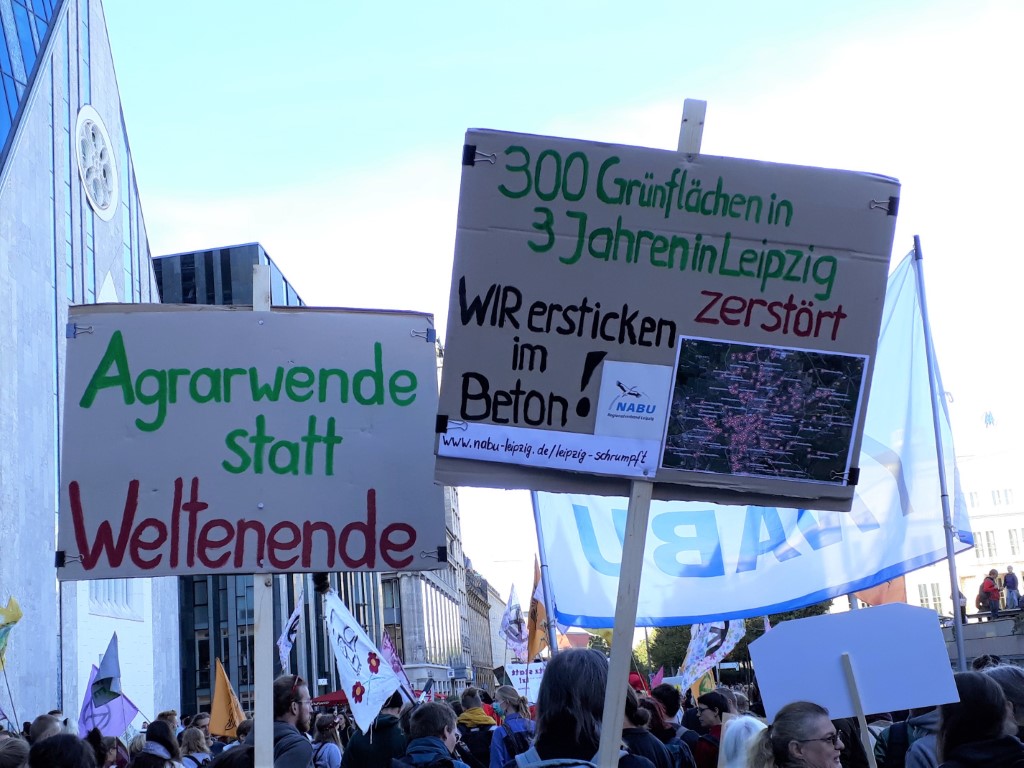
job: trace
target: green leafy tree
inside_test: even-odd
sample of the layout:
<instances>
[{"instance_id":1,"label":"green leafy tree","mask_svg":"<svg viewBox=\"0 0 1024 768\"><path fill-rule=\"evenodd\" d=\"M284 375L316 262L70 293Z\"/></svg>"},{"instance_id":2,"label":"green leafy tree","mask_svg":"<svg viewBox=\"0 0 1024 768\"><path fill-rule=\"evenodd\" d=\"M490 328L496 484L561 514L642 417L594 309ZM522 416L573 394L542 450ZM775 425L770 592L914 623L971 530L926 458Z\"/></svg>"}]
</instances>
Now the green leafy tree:
<instances>
[{"instance_id":1,"label":"green leafy tree","mask_svg":"<svg viewBox=\"0 0 1024 768\"><path fill-rule=\"evenodd\" d=\"M591 635L588 641L588 648L598 650L607 655L610 653L610 647L606 641L601 637L597 635Z\"/></svg>"},{"instance_id":2,"label":"green leafy tree","mask_svg":"<svg viewBox=\"0 0 1024 768\"><path fill-rule=\"evenodd\" d=\"M656 670L663 665L666 670L674 670L681 666L691 639L691 625L660 628L655 631L649 643L649 658L650 668ZM749 644L765 633L761 617L747 618L745 635L724 661L746 661L749 657ZM829 600L792 611L769 615L771 626L787 621L827 613L833 601Z\"/></svg>"}]
</instances>

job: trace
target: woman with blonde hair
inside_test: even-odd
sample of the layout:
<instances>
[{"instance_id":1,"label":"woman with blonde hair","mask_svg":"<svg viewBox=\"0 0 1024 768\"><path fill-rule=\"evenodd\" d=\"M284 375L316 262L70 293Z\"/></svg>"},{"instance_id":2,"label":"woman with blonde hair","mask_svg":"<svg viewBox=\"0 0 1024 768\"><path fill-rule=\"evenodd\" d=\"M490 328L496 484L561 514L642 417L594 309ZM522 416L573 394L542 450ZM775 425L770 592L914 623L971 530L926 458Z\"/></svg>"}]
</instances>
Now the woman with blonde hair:
<instances>
[{"instance_id":1,"label":"woman with blonde hair","mask_svg":"<svg viewBox=\"0 0 1024 768\"><path fill-rule=\"evenodd\" d=\"M203 731L195 727L188 727L183 731L181 741L181 762L184 768L197 768L213 759Z\"/></svg>"},{"instance_id":2,"label":"woman with blonde hair","mask_svg":"<svg viewBox=\"0 0 1024 768\"><path fill-rule=\"evenodd\" d=\"M828 710L818 704L802 701L788 704L781 708L770 725L755 736L750 749L748 768L838 768L840 752L843 748L842 738L830 719Z\"/></svg>"},{"instance_id":3,"label":"woman with blonde hair","mask_svg":"<svg viewBox=\"0 0 1024 768\"><path fill-rule=\"evenodd\" d=\"M491 740L489 768L500 768L517 755L525 752L531 744L534 732L534 724L530 718L530 711L526 701L512 686L504 685L497 689L492 705L499 717L503 719L502 724L493 731Z\"/></svg>"}]
</instances>

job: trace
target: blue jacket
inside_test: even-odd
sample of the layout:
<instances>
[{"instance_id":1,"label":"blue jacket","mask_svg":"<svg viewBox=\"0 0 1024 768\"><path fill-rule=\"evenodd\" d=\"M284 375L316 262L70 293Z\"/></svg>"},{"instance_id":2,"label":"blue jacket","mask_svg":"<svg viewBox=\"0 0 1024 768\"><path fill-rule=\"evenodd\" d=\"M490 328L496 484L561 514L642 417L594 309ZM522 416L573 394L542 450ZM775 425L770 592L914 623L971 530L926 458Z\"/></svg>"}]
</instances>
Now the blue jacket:
<instances>
[{"instance_id":1,"label":"blue jacket","mask_svg":"<svg viewBox=\"0 0 1024 768\"><path fill-rule=\"evenodd\" d=\"M455 768L470 768L467 764L454 758L440 738L434 737L421 737L409 742L405 755L401 761L416 766L426 766L442 760L450 760Z\"/></svg>"},{"instance_id":2,"label":"blue jacket","mask_svg":"<svg viewBox=\"0 0 1024 768\"><path fill-rule=\"evenodd\" d=\"M489 768L501 768L515 756L509 754L504 742L504 738L507 732L505 726L506 724L513 733L526 733L532 742L535 727L533 721L525 718L514 712L506 715L503 725L496 728L493 733L491 740Z\"/></svg>"}]
</instances>

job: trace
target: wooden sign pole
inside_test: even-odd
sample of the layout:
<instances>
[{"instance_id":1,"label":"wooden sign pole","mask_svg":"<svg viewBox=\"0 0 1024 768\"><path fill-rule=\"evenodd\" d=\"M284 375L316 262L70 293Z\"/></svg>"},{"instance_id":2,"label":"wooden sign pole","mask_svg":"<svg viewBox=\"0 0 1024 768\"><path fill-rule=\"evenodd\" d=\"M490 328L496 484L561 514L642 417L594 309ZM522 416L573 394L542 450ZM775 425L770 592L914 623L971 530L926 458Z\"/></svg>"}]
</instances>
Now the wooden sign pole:
<instances>
[{"instance_id":1,"label":"wooden sign pole","mask_svg":"<svg viewBox=\"0 0 1024 768\"><path fill-rule=\"evenodd\" d=\"M254 764L256 768L273 768L273 674L274 652L273 621L273 574L253 574L255 631L253 656L255 693L255 759ZM271 308L271 293L270 268L266 265L253 265L253 311L258 312L269 312Z\"/></svg>"},{"instance_id":2,"label":"wooden sign pole","mask_svg":"<svg viewBox=\"0 0 1024 768\"><path fill-rule=\"evenodd\" d=\"M872 747L866 717L849 653L843 653L841 657L844 672L855 709L861 738L870 768L877 768L877 764Z\"/></svg>"},{"instance_id":3,"label":"wooden sign pole","mask_svg":"<svg viewBox=\"0 0 1024 768\"><path fill-rule=\"evenodd\" d=\"M637 610L653 483L646 480L632 481L620 570L608 680L598 758L599 768L614 768L618 763L624 717L626 691ZM699 154L707 102L697 100L685 99L678 149L683 154Z\"/></svg>"}]
</instances>

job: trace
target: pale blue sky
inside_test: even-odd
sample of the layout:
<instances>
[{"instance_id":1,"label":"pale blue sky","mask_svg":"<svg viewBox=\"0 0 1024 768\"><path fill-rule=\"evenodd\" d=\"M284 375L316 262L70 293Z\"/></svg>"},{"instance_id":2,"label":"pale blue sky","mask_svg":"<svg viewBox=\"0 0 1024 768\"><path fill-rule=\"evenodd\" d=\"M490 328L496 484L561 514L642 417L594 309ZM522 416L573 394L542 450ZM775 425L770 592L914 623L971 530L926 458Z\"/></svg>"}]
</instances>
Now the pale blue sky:
<instances>
[{"instance_id":1,"label":"pale blue sky","mask_svg":"<svg viewBox=\"0 0 1024 768\"><path fill-rule=\"evenodd\" d=\"M933 325L947 389L955 393L954 418L963 420L967 436L988 408L1005 424L1017 419L1020 260L1014 234L1020 218L1018 82L1024 69L1024 6L1014 2L868 2L394 3L105 0L104 4L150 243L155 254L260 240L309 304L431 310L443 335L455 228L463 131L472 126L671 148L675 146L684 97L709 101L702 152L883 173L903 182L894 261L911 248L914 233L922 236ZM520 595L530 594L534 543L527 496L466 490L462 494L465 551L504 595L514 579ZM521 535L496 537L496 516Z\"/></svg>"}]
</instances>

